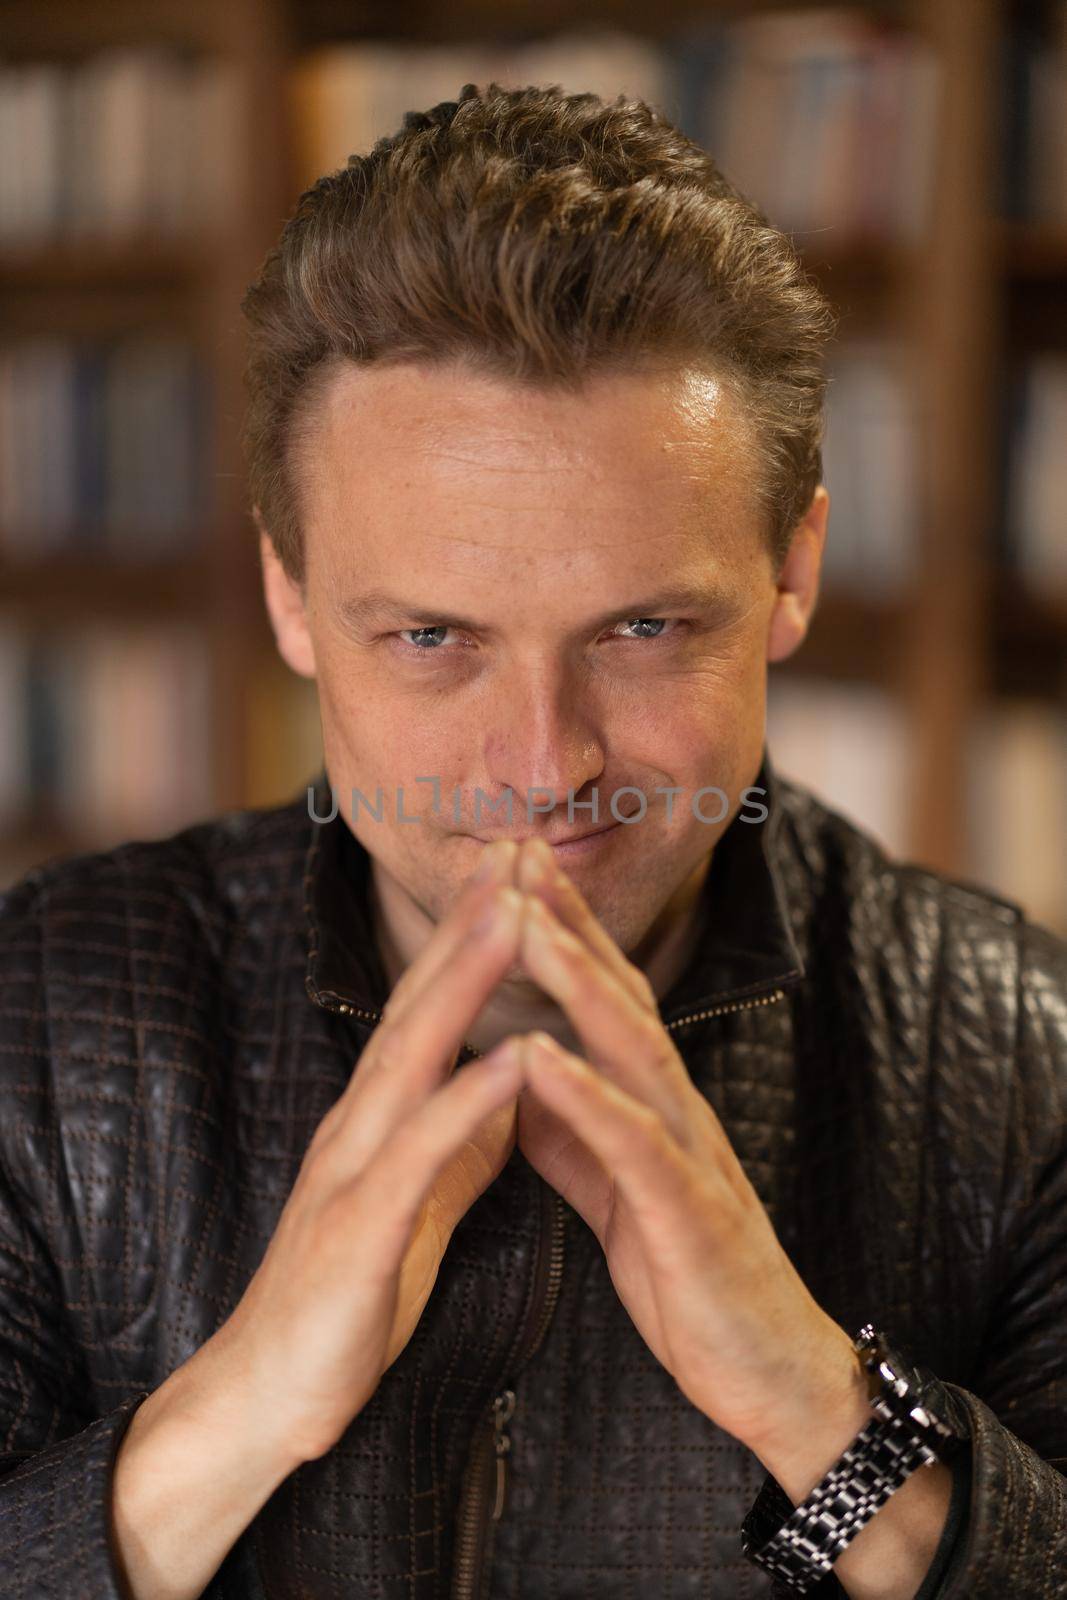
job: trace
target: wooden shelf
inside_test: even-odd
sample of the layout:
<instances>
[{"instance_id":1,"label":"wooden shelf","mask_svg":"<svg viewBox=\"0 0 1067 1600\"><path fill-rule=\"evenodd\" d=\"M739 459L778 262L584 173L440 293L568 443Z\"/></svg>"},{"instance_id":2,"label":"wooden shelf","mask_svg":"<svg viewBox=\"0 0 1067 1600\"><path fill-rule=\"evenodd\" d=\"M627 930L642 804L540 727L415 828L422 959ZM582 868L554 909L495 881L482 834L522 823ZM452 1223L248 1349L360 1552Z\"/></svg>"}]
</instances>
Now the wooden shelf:
<instances>
[{"instance_id":1,"label":"wooden shelf","mask_svg":"<svg viewBox=\"0 0 1067 1600\"><path fill-rule=\"evenodd\" d=\"M6 245L0 248L0 290L6 293L56 291L66 294L127 287L163 286L184 289L194 283L210 267L211 251L207 244L162 243L157 237L138 239L108 240L88 238L83 242L64 239L17 247Z\"/></svg>"},{"instance_id":2,"label":"wooden shelf","mask_svg":"<svg viewBox=\"0 0 1067 1600\"><path fill-rule=\"evenodd\" d=\"M36 818L22 817L0 826L0 890L14 882L32 867L56 858L79 854L94 847L94 842L52 818L41 816Z\"/></svg>"},{"instance_id":3,"label":"wooden shelf","mask_svg":"<svg viewBox=\"0 0 1067 1600\"><path fill-rule=\"evenodd\" d=\"M96 50L153 44L185 49L217 49L232 45L235 26L249 22L249 7L232 0L221 6L208 0L108 0L107 5L87 5L84 0L4 0L4 56L60 59L79 56ZM248 38L245 48L254 49L254 39Z\"/></svg>"},{"instance_id":4,"label":"wooden shelf","mask_svg":"<svg viewBox=\"0 0 1067 1600\"><path fill-rule=\"evenodd\" d=\"M998 580L992 594L989 627L991 640L993 688L996 693L1047 697L1061 701L1067 711L1067 587L1040 592L1028 587L1012 574L1003 574Z\"/></svg>"},{"instance_id":5,"label":"wooden shelf","mask_svg":"<svg viewBox=\"0 0 1067 1600\"><path fill-rule=\"evenodd\" d=\"M642 0L585 0L579 11L572 0L461 0L460 4L444 7L427 0L413 0L399 8L382 0L366 0L356 9L346 0L302 0L291 7L296 41L300 49L370 37L406 38L424 42L456 42L480 36L537 35L564 30L580 21L583 26L603 24L658 37L694 21L693 0L667 0L651 10ZM809 10L811 0L707 0L698 11L701 17L736 14L739 10L758 11ZM889 20L900 19L907 11L907 0L852 0L855 8Z\"/></svg>"},{"instance_id":6,"label":"wooden shelf","mask_svg":"<svg viewBox=\"0 0 1067 1600\"><path fill-rule=\"evenodd\" d=\"M1067 289L1067 224L1060 227L1019 222L1001 221L997 228L1000 270L1006 277L1027 284L1050 283Z\"/></svg>"},{"instance_id":7,"label":"wooden shelf","mask_svg":"<svg viewBox=\"0 0 1067 1600\"><path fill-rule=\"evenodd\" d=\"M838 591L820 593L806 640L790 657L773 668L802 676L812 675L844 681L864 681L893 689L901 640L902 604L872 601L868 596Z\"/></svg>"},{"instance_id":8,"label":"wooden shelf","mask_svg":"<svg viewBox=\"0 0 1067 1600\"><path fill-rule=\"evenodd\" d=\"M886 282L915 269L915 249L904 241L876 235L862 235L834 234L828 230L821 233L800 232L791 236L809 270L822 281L824 289L832 293L834 280Z\"/></svg>"},{"instance_id":9,"label":"wooden shelf","mask_svg":"<svg viewBox=\"0 0 1067 1600\"><path fill-rule=\"evenodd\" d=\"M0 589L4 614L39 620L73 616L160 614L194 611L207 604L209 575L205 561L193 558L129 562L78 554L31 562L0 559Z\"/></svg>"}]
</instances>

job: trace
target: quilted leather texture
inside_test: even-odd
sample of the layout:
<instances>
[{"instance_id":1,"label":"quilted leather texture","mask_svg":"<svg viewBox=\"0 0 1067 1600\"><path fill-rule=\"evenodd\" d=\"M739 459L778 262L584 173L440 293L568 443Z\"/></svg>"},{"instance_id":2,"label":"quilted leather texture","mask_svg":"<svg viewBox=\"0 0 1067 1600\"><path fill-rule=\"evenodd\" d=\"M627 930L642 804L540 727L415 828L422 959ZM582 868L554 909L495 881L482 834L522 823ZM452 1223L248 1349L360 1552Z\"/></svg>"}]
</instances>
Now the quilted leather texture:
<instances>
[{"instance_id":1,"label":"quilted leather texture","mask_svg":"<svg viewBox=\"0 0 1067 1600\"><path fill-rule=\"evenodd\" d=\"M5 1600L125 1600L107 1531L111 1462L134 1408L227 1319L263 1255L315 1127L347 1082L387 993L368 915L366 855L342 819L312 823L304 791L288 805L216 816L174 835L40 866L0 897L0 1595ZM870 1318L941 1380L943 1397L971 1434L969 1503L948 1573L922 1600L1052 1600L1067 1590L1067 945L988 890L886 858L875 839L763 761L769 822L732 825L715 850L690 965L659 1007L695 1083L713 1106L796 1265L818 1301L850 1333ZM518 1152L457 1228L415 1336L335 1448L291 1475L263 1506L203 1594L214 1600L696 1600L788 1594L742 1555L738 1530L765 1477L758 1459L692 1408L631 1325L592 1233ZM492 1401L508 1387L516 1394L503 1514L494 1521L472 1487L492 1445ZM832 1575L809 1594L843 1594Z\"/></svg>"}]
</instances>

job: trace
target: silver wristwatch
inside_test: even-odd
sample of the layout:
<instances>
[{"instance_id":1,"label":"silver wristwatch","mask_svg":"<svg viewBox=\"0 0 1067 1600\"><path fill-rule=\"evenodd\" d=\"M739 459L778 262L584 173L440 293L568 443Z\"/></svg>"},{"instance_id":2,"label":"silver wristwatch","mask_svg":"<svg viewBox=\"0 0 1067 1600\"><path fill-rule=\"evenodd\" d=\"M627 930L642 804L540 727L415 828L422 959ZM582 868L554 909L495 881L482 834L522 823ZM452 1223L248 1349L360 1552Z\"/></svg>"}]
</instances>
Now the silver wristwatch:
<instances>
[{"instance_id":1,"label":"silver wristwatch","mask_svg":"<svg viewBox=\"0 0 1067 1600\"><path fill-rule=\"evenodd\" d=\"M913 1366L889 1346L886 1336L867 1322L853 1340L853 1347L867 1373L873 1417L797 1508L772 1477L768 1478L741 1528L743 1554L801 1593L826 1576L837 1556L916 1467L950 1459L969 1436L936 1402L936 1379L923 1368Z\"/></svg>"}]
</instances>

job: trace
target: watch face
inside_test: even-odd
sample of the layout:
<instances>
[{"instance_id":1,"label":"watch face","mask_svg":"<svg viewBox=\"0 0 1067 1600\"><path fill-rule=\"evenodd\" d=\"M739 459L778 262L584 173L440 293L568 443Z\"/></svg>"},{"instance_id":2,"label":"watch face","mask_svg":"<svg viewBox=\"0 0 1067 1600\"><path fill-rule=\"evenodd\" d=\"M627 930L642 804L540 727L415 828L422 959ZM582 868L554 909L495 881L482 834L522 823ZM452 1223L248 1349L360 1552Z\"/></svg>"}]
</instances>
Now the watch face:
<instances>
[{"instance_id":1,"label":"watch face","mask_svg":"<svg viewBox=\"0 0 1067 1600\"><path fill-rule=\"evenodd\" d=\"M868 1372L872 1407L877 1414L889 1419L895 1416L908 1423L917 1437L925 1441L940 1454L950 1450L952 1444L968 1438L969 1434L957 1427L950 1417L936 1376L927 1369L914 1364L889 1345L886 1335L868 1323L858 1333L853 1344Z\"/></svg>"}]
</instances>

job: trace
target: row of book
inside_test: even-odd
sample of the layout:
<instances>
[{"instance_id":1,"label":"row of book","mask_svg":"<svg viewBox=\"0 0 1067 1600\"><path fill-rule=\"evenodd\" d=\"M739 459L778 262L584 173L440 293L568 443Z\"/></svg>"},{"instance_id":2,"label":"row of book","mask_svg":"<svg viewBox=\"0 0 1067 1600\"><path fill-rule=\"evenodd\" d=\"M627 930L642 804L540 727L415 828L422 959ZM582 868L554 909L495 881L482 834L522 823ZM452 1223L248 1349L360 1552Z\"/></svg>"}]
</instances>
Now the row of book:
<instances>
[{"instance_id":1,"label":"row of book","mask_svg":"<svg viewBox=\"0 0 1067 1600\"><path fill-rule=\"evenodd\" d=\"M240 100L232 69L224 60L157 48L107 50L77 62L41 61L0 66L0 243L26 246L56 239L112 239L141 235L168 238L219 225L233 206L238 170Z\"/></svg>"},{"instance_id":2,"label":"row of book","mask_svg":"<svg viewBox=\"0 0 1067 1600\"><path fill-rule=\"evenodd\" d=\"M565 93L593 92L610 102L620 93L643 99L671 114L680 110L671 67L671 48L614 28L576 28L529 43L470 42L457 45L419 45L381 40L325 46L305 54L291 70L290 93L298 178L306 185L346 164L349 154L367 154L379 138L399 132L407 110L427 110L442 102L454 101L469 81L481 87L493 81L507 87L559 85Z\"/></svg>"},{"instance_id":3,"label":"row of book","mask_svg":"<svg viewBox=\"0 0 1067 1600\"><path fill-rule=\"evenodd\" d=\"M1056 227L1067 225L1067 0L1055 0L1049 5L1016 7L1003 58L1005 149L1002 204L1007 216Z\"/></svg>"},{"instance_id":4,"label":"row of book","mask_svg":"<svg viewBox=\"0 0 1067 1600\"><path fill-rule=\"evenodd\" d=\"M963 875L1019 902L1028 915L1067 936L1067 712L1045 701L1021 698L985 704L970 731L967 748L969 863ZM784 675L772 670L768 687L767 741L777 771L800 782L872 834L896 859L911 859L910 809L915 750L911 725L899 700L879 688Z\"/></svg>"},{"instance_id":5,"label":"row of book","mask_svg":"<svg viewBox=\"0 0 1067 1600\"><path fill-rule=\"evenodd\" d=\"M763 12L699 26L686 37L677 60L684 92L680 125L714 156L724 173L780 227L800 235L801 245L831 251L837 239L915 240L923 233L931 210L942 76L936 54L919 35L851 6L795 11Z\"/></svg>"},{"instance_id":6,"label":"row of book","mask_svg":"<svg viewBox=\"0 0 1067 1600\"><path fill-rule=\"evenodd\" d=\"M1061 594L1067 593L1067 436L1067 353L1047 352L1038 355L1012 376L1006 390L1010 410L1007 432L1007 472L1002 476L1006 495L1000 517L1003 545L998 552L1000 563L1014 570L1025 585L1039 590L1053 584Z\"/></svg>"},{"instance_id":7,"label":"row of book","mask_svg":"<svg viewBox=\"0 0 1067 1600\"><path fill-rule=\"evenodd\" d=\"M189 345L172 337L152 336L97 343L70 342L52 338L25 340L0 348L0 553L12 557L37 556L74 548L148 559L187 548L204 515L205 449L208 441L203 374Z\"/></svg>"},{"instance_id":8,"label":"row of book","mask_svg":"<svg viewBox=\"0 0 1067 1600\"><path fill-rule=\"evenodd\" d=\"M405 112L456 98L463 83L497 81L506 86L558 83L567 93L592 91L611 101L620 92L653 103L713 155L730 178L783 228L883 237L915 234L928 213L939 85L936 60L917 36L882 24L852 8L744 16L690 26L661 42L610 29L581 29L529 43L415 47L376 41L326 47L308 55L294 72L295 125L300 139L300 170L306 182L344 165L350 153L367 153L379 137L399 130Z\"/></svg>"},{"instance_id":9,"label":"row of book","mask_svg":"<svg viewBox=\"0 0 1067 1600\"><path fill-rule=\"evenodd\" d=\"M918 541L923 519L920 490L920 457L923 441L923 399L908 368L906 350L887 339L871 337L839 346L831 359L823 453L824 479L832 500L823 571L825 585L841 591L859 589L885 599L904 599L917 571ZM1009 376L1004 393L1000 500L991 555L996 566L1012 572L1023 587L1037 593L1067 593L1067 353L1038 351Z\"/></svg>"},{"instance_id":10,"label":"row of book","mask_svg":"<svg viewBox=\"0 0 1067 1600\"><path fill-rule=\"evenodd\" d=\"M823 478L830 495L830 517L823 561L823 586L841 591L859 590L890 600L903 596L916 571L916 532L921 520L918 498L918 424L916 391L906 367L903 348L887 340L870 338L839 346L834 355L827 392L823 452Z\"/></svg>"},{"instance_id":11,"label":"row of book","mask_svg":"<svg viewBox=\"0 0 1067 1600\"><path fill-rule=\"evenodd\" d=\"M491 36L481 43L421 46L378 40L324 47L303 57L292 74L300 172L307 183L400 128L404 113L455 98L464 83L559 84L569 92L636 95L656 105L713 154L723 170L781 226L801 234L836 236L915 237L929 216L941 89L941 64L920 35L854 7L840 5L702 19L655 41L614 28L582 26L525 44ZM104 50L77 61L9 62L0 67L0 244L17 245L64 239L182 236L223 223L235 203L241 148L241 93L227 61L159 46ZM1059 223L1067 220L1067 0L1058 0L1036 28L1025 11L1006 52L1005 202L1007 212Z\"/></svg>"},{"instance_id":12,"label":"row of book","mask_svg":"<svg viewBox=\"0 0 1067 1600\"><path fill-rule=\"evenodd\" d=\"M113 842L175 828L210 809L212 797L210 758L211 696L202 628L193 623L132 624L116 630L89 623L75 629L39 631L6 619L0 626L0 827L60 828L89 843Z\"/></svg>"},{"instance_id":13,"label":"row of book","mask_svg":"<svg viewBox=\"0 0 1067 1600\"><path fill-rule=\"evenodd\" d=\"M142 338L92 345L33 339L0 348L0 557L34 558L72 550L147 560L184 552L204 521L207 439L204 379L190 346L172 338ZM832 355L826 412L823 474L831 495L831 520L823 567L826 585L896 598L905 593L915 571L916 543L922 520L918 489L921 406L902 346L874 337L841 344ZM1034 356L1008 387L1006 463L997 560L1034 588L1067 584L1067 550L1063 509L1067 502L1067 355L1047 351Z\"/></svg>"}]
</instances>

